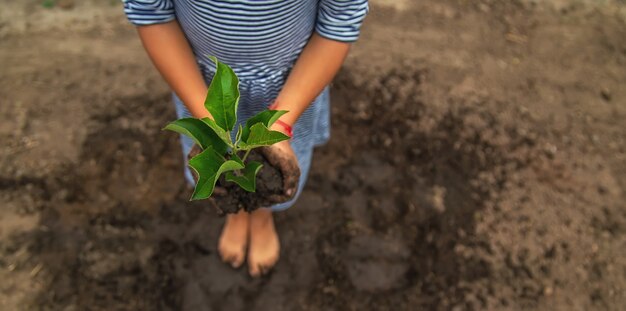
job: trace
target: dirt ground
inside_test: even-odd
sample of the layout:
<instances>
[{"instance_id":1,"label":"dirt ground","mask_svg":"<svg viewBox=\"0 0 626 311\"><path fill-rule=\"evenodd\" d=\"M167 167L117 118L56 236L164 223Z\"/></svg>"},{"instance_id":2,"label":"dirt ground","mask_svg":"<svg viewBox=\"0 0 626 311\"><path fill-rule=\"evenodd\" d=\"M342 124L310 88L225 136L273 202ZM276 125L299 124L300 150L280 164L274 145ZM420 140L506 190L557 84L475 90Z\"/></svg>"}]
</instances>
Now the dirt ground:
<instances>
[{"instance_id":1,"label":"dirt ground","mask_svg":"<svg viewBox=\"0 0 626 311\"><path fill-rule=\"evenodd\" d=\"M297 206L276 216L283 249L280 261L272 274L258 281L248 277L245 269L234 270L220 263L215 245L223 220L203 203L189 203L177 137L159 129L175 116L166 87L145 56L133 28L125 21L119 1L57 1L54 8L44 8L39 0L0 1L0 224L0 310L622 310L626 302L626 147L626 4L622 1L548 1L374 0L361 37L333 85L333 135L329 144L316 150L311 175Z\"/></svg>"}]
</instances>

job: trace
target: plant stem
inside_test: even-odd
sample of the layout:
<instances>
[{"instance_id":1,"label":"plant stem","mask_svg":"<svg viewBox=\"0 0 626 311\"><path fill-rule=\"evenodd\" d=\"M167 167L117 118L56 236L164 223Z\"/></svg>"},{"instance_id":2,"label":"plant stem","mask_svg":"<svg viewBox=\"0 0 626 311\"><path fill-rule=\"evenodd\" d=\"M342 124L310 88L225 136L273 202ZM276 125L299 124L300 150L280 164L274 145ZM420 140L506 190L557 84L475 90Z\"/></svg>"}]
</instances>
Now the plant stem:
<instances>
[{"instance_id":1,"label":"plant stem","mask_svg":"<svg viewBox=\"0 0 626 311\"><path fill-rule=\"evenodd\" d=\"M244 155L243 159L242 157L242 162L246 163L245 162L245 161L249 154L251 150L252 149L248 149Z\"/></svg>"},{"instance_id":2,"label":"plant stem","mask_svg":"<svg viewBox=\"0 0 626 311\"><path fill-rule=\"evenodd\" d=\"M235 146L236 148L236 144L233 143L231 136L231 131L225 131L227 132L228 142L229 146L234 149Z\"/></svg>"}]
</instances>

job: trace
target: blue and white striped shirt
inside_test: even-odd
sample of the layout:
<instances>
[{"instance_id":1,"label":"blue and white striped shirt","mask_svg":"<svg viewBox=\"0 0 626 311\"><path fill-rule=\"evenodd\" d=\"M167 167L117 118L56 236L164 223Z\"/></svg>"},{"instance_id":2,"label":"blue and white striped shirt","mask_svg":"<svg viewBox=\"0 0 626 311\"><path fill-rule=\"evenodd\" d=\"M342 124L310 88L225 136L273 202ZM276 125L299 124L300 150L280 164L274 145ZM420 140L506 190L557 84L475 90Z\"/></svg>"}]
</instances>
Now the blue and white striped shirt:
<instances>
[{"instance_id":1,"label":"blue and white striped shirt","mask_svg":"<svg viewBox=\"0 0 626 311\"><path fill-rule=\"evenodd\" d=\"M208 56L215 56L221 61L231 66L240 79L240 96L238 120L243 121L267 107L276 98L284 83L290 70L314 31L324 38L344 42L352 42L357 40L362 23L368 11L368 0L362 0L171 0L123 0L125 12L132 23L139 26L157 24L177 20L191 45L204 78L208 85L216 68ZM298 158L303 178L308 172L312 147L326 141L329 136L329 107L327 88L300 117L294 127L294 135L291 144ZM191 116L181 101L174 95L179 117ZM190 149L191 141L183 140L184 150Z\"/></svg>"},{"instance_id":2,"label":"blue and white striped shirt","mask_svg":"<svg viewBox=\"0 0 626 311\"><path fill-rule=\"evenodd\" d=\"M313 31L329 39L345 42L357 41L360 27L368 9L368 0L257 0L245 1L191 0L124 0L124 9L130 21L136 25L147 25L166 22L177 19L191 44L201 66L206 67L214 66L206 55L213 55L233 68L241 80L262 78L283 73L292 66Z\"/></svg>"}]
</instances>

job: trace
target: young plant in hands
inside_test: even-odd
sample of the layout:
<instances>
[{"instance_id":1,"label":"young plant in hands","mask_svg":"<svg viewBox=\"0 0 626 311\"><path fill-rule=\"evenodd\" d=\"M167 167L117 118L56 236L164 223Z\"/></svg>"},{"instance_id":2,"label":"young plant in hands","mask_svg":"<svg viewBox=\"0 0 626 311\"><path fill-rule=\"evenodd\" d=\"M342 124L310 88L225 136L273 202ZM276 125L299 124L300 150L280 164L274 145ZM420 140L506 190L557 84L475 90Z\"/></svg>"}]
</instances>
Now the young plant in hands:
<instances>
[{"instance_id":1,"label":"young plant in hands","mask_svg":"<svg viewBox=\"0 0 626 311\"><path fill-rule=\"evenodd\" d=\"M236 130L235 141L232 140L232 133L237 123L237 109L240 95L238 78L232 69L227 65L218 61L215 57L210 57L216 63L216 71L209 87L204 105L213 118L182 118L168 124L164 129L173 131L190 137L202 151L189 160L189 165L197 174L197 181L191 200L207 199L212 195L219 177L225 173L225 181L235 183L248 192L256 192L256 176L262 167L261 163L254 161L246 161L251 150L256 148L270 146L289 139L291 137L279 131L270 130L271 126L283 115L289 111L282 110L264 110L246 121L245 126L240 124Z\"/></svg>"}]
</instances>

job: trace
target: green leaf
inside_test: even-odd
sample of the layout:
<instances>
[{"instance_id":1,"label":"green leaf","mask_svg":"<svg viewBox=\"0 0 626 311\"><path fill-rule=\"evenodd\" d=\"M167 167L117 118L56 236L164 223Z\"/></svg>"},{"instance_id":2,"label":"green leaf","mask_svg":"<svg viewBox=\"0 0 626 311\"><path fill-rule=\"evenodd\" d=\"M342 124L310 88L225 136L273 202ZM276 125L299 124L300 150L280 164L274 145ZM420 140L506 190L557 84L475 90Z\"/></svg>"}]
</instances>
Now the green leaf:
<instances>
[{"instance_id":1,"label":"green leaf","mask_svg":"<svg viewBox=\"0 0 626 311\"><path fill-rule=\"evenodd\" d=\"M53 0L46 0L42 1L41 5L45 8L53 8L55 5L55 1Z\"/></svg>"},{"instance_id":2,"label":"green leaf","mask_svg":"<svg viewBox=\"0 0 626 311\"><path fill-rule=\"evenodd\" d=\"M192 195L191 200L207 199L213 192L216 183L220 175L225 172L245 168L242 164L232 160L226 160L222 155L217 153L213 148L209 147L201 153L194 157L189 161L189 165L198 175L198 181Z\"/></svg>"},{"instance_id":3,"label":"green leaf","mask_svg":"<svg viewBox=\"0 0 626 311\"><path fill-rule=\"evenodd\" d=\"M240 150L246 150L263 146L269 146L281 141L288 140L290 137L278 131L270 131L266 125L262 123L257 123L251 127L249 136L246 141L240 143Z\"/></svg>"},{"instance_id":4,"label":"green leaf","mask_svg":"<svg viewBox=\"0 0 626 311\"><path fill-rule=\"evenodd\" d=\"M208 56L216 63L216 71L208 89L208 93L205 102L205 106L220 127L226 131L231 131L236 123L237 118L236 114L240 95L238 87L240 82L233 70L227 65L218 61L214 56Z\"/></svg>"},{"instance_id":5,"label":"green leaf","mask_svg":"<svg viewBox=\"0 0 626 311\"><path fill-rule=\"evenodd\" d=\"M235 153L233 152L231 155L230 160L232 160L238 163L242 166L245 166L242 159Z\"/></svg>"},{"instance_id":6,"label":"green leaf","mask_svg":"<svg viewBox=\"0 0 626 311\"><path fill-rule=\"evenodd\" d=\"M224 154L228 151L228 147L216 133L204 122L198 119L192 118L182 118L169 123L163 130L169 130L188 136L192 139L204 150L211 147L219 153Z\"/></svg>"},{"instance_id":7,"label":"green leaf","mask_svg":"<svg viewBox=\"0 0 626 311\"><path fill-rule=\"evenodd\" d=\"M229 133L222 128L213 120L207 117L206 118L202 118L201 120L208 125L219 138L226 144L232 147L232 142Z\"/></svg>"},{"instance_id":8,"label":"green leaf","mask_svg":"<svg viewBox=\"0 0 626 311\"><path fill-rule=\"evenodd\" d=\"M256 124L262 122L268 129L283 115L289 111L283 110L264 110L247 120L246 125L243 130L242 137L242 141L246 141L249 135L251 127Z\"/></svg>"},{"instance_id":9,"label":"green leaf","mask_svg":"<svg viewBox=\"0 0 626 311\"><path fill-rule=\"evenodd\" d=\"M246 166L243 171L243 176L238 176L231 172L227 172L225 176L226 181L234 182L240 186L240 187L249 192L255 192L256 188L256 176L261 168L262 168L262 164L258 162L254 161L250 161Z\"/></svg>"}]
</instances>

